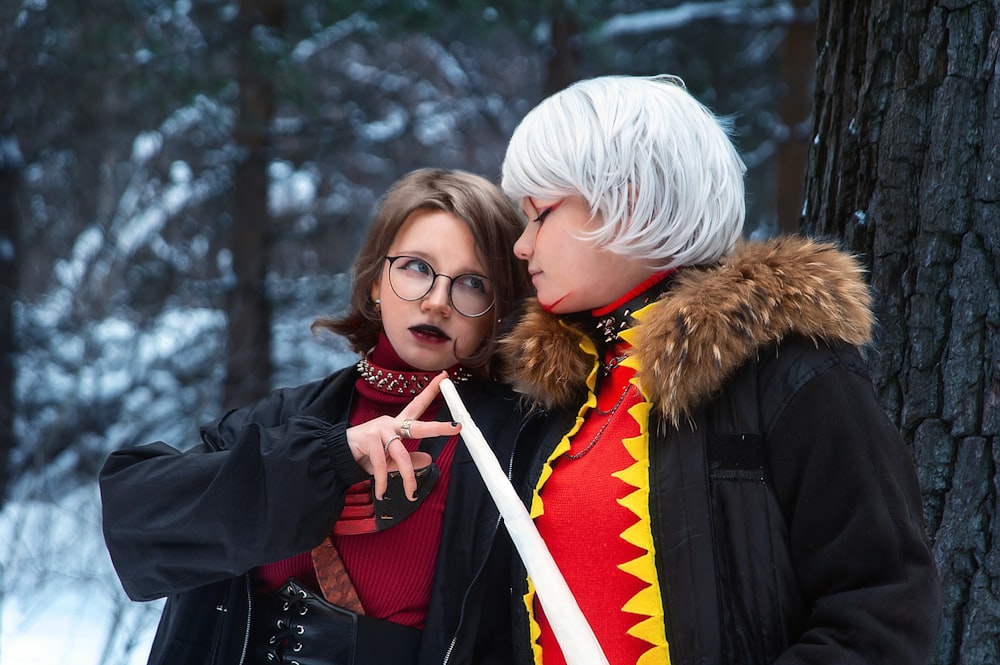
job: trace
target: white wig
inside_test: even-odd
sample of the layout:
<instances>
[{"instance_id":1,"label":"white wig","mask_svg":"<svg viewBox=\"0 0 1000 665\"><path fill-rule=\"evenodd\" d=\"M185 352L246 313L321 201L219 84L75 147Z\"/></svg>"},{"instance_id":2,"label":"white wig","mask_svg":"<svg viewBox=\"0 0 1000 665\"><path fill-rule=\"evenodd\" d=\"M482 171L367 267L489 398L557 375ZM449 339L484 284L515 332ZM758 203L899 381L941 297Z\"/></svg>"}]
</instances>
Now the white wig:
<instances>
[{"instance_id":1,"label":"white wig","mask_svg":"<svg viewBox=\"0 0 1000 665\"><path fill-rule=\"evenodd\" d=\"M728 126L688 93L681 79L671 76L639 77L607 76L581 81L544 100L523 119L511 137L502 168L502 189L517 202L527 198L554 199L576 194L584 196L598 225L585 235L609 251L667 268L712 262L731 251L741 235L745 215L744 164L730 138Z\"/></svg>"}]
</instances>

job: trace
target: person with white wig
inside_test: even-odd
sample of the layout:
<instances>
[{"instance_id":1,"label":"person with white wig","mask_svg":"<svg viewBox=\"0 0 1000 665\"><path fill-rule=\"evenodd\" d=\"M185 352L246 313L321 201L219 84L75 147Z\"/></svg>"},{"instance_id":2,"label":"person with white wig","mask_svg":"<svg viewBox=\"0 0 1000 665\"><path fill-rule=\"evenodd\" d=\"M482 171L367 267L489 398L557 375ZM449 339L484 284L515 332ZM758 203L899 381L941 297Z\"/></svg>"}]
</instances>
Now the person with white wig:
<instances>
[{"instance_id":1,"label":"person with white wig","mask_svg":"<svg viewBox=\"0 0 1000 665\"><path fill-rule=\"evenodd\" d=\"M501 345L515 389L546 415L536 449L524 456L522 498L611 664L924 663L930 659L941 613L941 589L922 519L920 492L911 454L878 402L862 353L874 335L871 296L859 261L830 243L793 235L756 243L743 241L745 168L725 123L694 98L676 76L608 76L581 81L546 99L523 119L510 140L502 168L502 189L521 206L529 220L513 251L527 266L537 294ZM530 580L522 573L515 594L515 647L519 662L562 663L564 658Z\"/></svg>"}]
</instances>

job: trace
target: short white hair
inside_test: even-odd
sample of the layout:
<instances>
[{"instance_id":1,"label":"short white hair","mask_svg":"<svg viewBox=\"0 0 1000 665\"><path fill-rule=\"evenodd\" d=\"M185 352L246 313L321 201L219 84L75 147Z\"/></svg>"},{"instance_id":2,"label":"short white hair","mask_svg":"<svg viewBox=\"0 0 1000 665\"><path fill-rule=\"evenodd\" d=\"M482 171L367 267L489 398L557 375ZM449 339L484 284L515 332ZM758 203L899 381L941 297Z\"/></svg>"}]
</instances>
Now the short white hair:
<instances>
[{"instance_id":1,"label":"short white hair","mask_svg":"<svg viewBox=\"0 0 1000 665\"><path fill-rule=\"evenodd\" d=\"M646 261L660 268L709 263L730 252L741 237L745 217L744 164L731 140L729 125L690 95L682 80L672 75L648 77L606 76L580 81L546 99L526 115L511 137L503 163L501 185L507 195L518 202L527 198L556 199L575 194L582 195L600 225L585 235L607 251Z\"/></svg>"}]
</instances>

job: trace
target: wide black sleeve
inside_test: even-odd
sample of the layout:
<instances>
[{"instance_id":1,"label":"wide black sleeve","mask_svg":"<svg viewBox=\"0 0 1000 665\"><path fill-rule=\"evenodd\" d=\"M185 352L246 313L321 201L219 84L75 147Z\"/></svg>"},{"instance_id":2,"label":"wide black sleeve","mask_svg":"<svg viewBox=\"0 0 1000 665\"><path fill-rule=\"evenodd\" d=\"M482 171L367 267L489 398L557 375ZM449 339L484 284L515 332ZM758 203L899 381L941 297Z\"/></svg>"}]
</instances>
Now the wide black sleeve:
<instances>
[{"instance_id":1,"label":"wide black sleeve","mask_svg":"<svg viewBox=\"0 0 1000 665\"><path fill-rule=\"evenodd\" d=\"M133 600L150 600L208 584L311 549L327 534L340 513L347 486L365 477L364 473L354 461L346 441L346 423L332 424L313 415L294 415L279 393L253 406L233 412L202 430L203 443L183 453L161 441L112 452L99 475L106 544L125 591Z\"/></svg>"},{"instance_id":2,"label":"wide black sleeve","mask_svg":"<svg viewBox=\"0 0 1000 665\"><path fill-rule=\"evenodd\" d=\"M788 524L791 554L807 608L806 627L799 640L776 661L780 665L834 663L903 663L918 665L929 661L940 618L942 593L922 517L921 498L911 454L881 407L859 355L852 349L811 349L798 359L811 370L764 397L777 407L767 435L772 479Z\"/></svg>"}]
</instances>

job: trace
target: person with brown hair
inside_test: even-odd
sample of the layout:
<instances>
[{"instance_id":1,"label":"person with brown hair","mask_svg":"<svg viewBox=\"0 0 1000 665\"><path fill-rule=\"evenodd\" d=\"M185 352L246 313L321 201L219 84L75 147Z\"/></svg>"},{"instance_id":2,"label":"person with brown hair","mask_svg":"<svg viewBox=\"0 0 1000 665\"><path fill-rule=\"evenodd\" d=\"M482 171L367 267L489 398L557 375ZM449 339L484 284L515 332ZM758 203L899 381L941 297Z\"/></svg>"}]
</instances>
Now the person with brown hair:
<instances>
[{"instance_id":1,"label":"person with brown hair","mask_svg":"<svg viewBox=\"0 0 1000 665\"><path fill-rule=\"evenodd\" d=\"M355 263L349 309L345 316L317 318L312 327L343 334L360 357L359 362L304 386L282 388L201 428L201 442L182 452L162 441L112 452L100 476L106 543L125 591L134 601L167 597L149 663L295 663L317 665L408 663L484 663L509 661L509 614L504 603L483 601L508 594L509 545L497 512L437 391L445 371L458 388L502 463L509 465L519 421L515 396L494 380L498 369L494 354L497 327L526 292L526 273L509 252L522 226L521 214L493 183L467 172L426 169L404 175L383 197Z\"/></svg>"}]
</instances>

